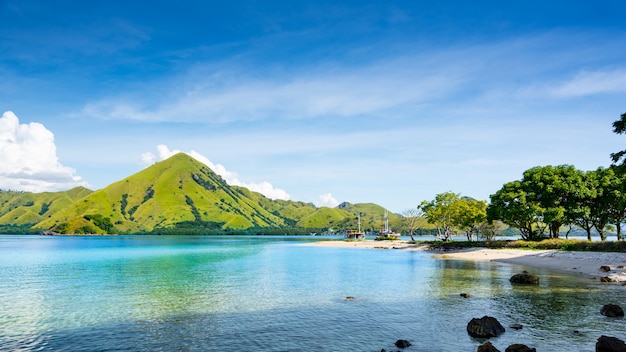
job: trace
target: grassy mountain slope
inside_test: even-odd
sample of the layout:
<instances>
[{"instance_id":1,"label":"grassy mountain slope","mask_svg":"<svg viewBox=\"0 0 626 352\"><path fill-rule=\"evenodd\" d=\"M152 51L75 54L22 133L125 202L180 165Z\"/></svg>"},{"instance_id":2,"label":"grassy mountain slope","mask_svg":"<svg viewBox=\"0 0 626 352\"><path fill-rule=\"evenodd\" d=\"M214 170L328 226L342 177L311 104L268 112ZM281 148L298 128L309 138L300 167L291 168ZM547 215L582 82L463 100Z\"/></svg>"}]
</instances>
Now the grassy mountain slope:
<instances>
[{"instance_id":1,"label":"grassy mountain slope","mask_svg":"<svg viewBox=\"0 0 626 352\"><path fill-rule=\"evenodd\" d=\"M250 191L246 188L240 187L234 187L251 199L254 199L258 204L260 206L273 214L282 218L286 226L296 226L298 222L305 217L317 211L317 208L314 204L296 201L284 200L271 200L259 193Z\"/></svg>"},{"instance_id":2,"label":"grassy mountain slope","mask_svg":"<svg viewBox=\"0 0 626 352\"><path fill-rule=\"evenodd\" d=\"M347 218L351 217L351 214L343 210L335 208L321 207L314 212L306 216L299 221L298 220L297 226L299 227L315 229L336 228L338 223L342 222Z\"/></svg>"},{"instance_id":3,"label":"grassy mountain slope","mask_svg":"<svg viewBox=\"0 0 626 352\"><path fill-rule=\"evenodd\" d=\"M125 179L121 180L93 193L36 226L42 229L53 229L60 232L71 233L119 233L150 231L156 228L171 228L185 222L206 223L226 229L244 229L252 227L283 226L285 221L280 217L271 213L259 205L259 195L241 188L228 186L225 181L206 166L186 154L180 153L153 165Z\"/></svg>"},{"instance_id":4,"label":"grassy mountain slope","mask_svg":"<svg viewBox=\"0 0 626 352\"><path fill-rule=\"evenodd\" d=\"M318 207L310 203L282 200L271 200L260 194L243 187L231 186L206 166L187 155L181 153L95 192L79 187L65 192L39 193L0 191L0 226L52 230L63 233L138 233L171 229L184 234L186 229L229 230L243 230L253 228L276 228L331 229L340 230L357 228L357 213L361 215L361 230L376 231L380 229L385 209L375 204L357 204L343 203L336 208ZM394 214L389 214L391 226L399 217Z\"/></svg>"},{"instance_id":5,"label":"grassy mountain slope","mask_svg":"<svg viewBox=\"0 0 626 352\"><path fill-rule=\"evenodd\" d=\"M365 203L353 204L345 202L334 208L322 207L307 215L297 222L298 227L314 229L324 229L328 228L339 229L358 229L359 214L360 214L361 228L364 231L378 231L381 229L385 211L385 208L372 203ZM391 225L399 221L400 217L389 212L389 217Z\"/></svg>"},{"instance_id":6,"label":"grassy mountain slope","mask_svg":"<svg viewBox=\"0 0 626 352\"><path fill-rule=\"evenodd\" d=\"M77 187L67 191L59 192L50 192L38 193L7 191L0 191L0 225L8 225L29 226L37 223L50 217L74 203L77 200L92 193L92 191L83 187Z\"/></svg>"}]
</instances>

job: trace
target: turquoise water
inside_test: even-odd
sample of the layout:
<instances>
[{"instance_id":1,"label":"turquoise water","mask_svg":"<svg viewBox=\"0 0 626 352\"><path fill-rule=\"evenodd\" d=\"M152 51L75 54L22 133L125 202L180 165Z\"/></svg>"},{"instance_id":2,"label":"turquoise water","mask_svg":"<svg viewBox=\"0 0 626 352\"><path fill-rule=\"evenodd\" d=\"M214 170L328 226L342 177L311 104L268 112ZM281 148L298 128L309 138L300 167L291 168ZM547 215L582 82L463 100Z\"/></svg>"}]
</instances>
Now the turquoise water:
<instances>
[{"instance_id":1,"label":"turquoise water","mask_svg":"<svg viewBox=\"0 0 626 352\"><path fill-rule=\"evenodd\" d=\"M434 259L425 252L301 246L307 239L287 237L58 237L1 235L0 243L0 350L42 351L364 351L397 350L392 344L398 339L407 339L414 344L404 351L474 351L483 341L468 336L464 328L473 317L494 316L506 327L514 323L523 324L523 330L511 330L490 341L502 351L511 343L524 343L541 351L594 351L597 338L602 334L626 339L626 325L622 319L609 319L598 314L602 304L616 303L626 307L626 290L621 287L601 285L587 278L548 271L486 262L471 262ZM522 269L541 275L539 287L511 287L508 278ZM462 292L470 293L472 298L464 299L458 295Z\"/></svg>"}]
</instances>

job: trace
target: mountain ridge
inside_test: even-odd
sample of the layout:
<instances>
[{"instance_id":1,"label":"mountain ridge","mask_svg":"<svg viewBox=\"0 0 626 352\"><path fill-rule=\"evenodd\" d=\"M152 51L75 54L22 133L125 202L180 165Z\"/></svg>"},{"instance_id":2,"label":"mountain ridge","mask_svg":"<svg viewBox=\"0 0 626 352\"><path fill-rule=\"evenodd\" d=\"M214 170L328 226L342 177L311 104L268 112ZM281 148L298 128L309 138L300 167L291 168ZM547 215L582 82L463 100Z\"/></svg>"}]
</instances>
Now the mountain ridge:
<instances>
[{"instance_id":1,"label":"mountain ridge","mask_svg":"<svg viewBox=\"0 0 626 352\"><path fill-rule=\"evenodd\" d=\"M281 200L272 200L259 193L243 187L228 185L225 180L206 165L184 153L178 153L165 160L156 163L136 173L96 191L77 189L48 194L45 198L38 194L25 192L19 197L4 196L4 203L0 192L0 225L11 225L28 226L33 230L43 231L50 230L61 233L85 233L100 234L123 233L158 233L169 230L194 228L215 231L235 232L256 229L273 229L298 228L304 229L357 228L357 213L362 213L362 222L373 228L373 213L383 214L384 208L370 203L353 205L349 203L343 203L341 208L317 207L311 203ZM37 216L35 210L41 211L47 203L55 205L53 211L45 212Z\"/></svg>"}]
</instances>

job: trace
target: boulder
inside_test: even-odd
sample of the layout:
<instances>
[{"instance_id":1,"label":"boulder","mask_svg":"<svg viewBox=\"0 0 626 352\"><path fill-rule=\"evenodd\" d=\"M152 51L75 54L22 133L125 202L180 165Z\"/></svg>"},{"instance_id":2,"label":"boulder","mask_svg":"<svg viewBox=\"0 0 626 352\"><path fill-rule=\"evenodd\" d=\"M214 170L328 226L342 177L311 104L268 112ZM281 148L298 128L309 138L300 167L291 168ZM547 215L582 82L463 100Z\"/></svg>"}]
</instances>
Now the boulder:
<instances>
[{"instance_id":1,"label":"boulder","mask_svg":"<svg viewBox=\"0 0 626 352\"><path fill-rule=\"evenodd\" d=\"M607 276L600 278L600 282L605 283L617 282L617 280L615 280Z\"/></svg>"},{"instance_id":2,"label":"boulder","mask_svg":"<svg viewBox=\"0 0 626 352\"><path fill-rule=\"evenodd\" d=\"M516 274L511 277L509 281L512 283L517 284L539 284L539 277L536 275L524 272L526 273Z\"/></svg>"},{"instance_id":3,"label":"boulder","mask_svg":"<svg viewBox=\"0 0 626 352\"><path fill-rule=\"evenodd\" d=\"M536 352L536 350L535 348L531 348L523 344L512 344L505 349L505 352Z\"/></svg>"},{"instance_id":4,"label":"boulder","mask_svg":"<svg viewBox=\"0 0 626 352\"><path fill-rule=\"evenodd\" d=\"M605 265L601 265L603 266L600 266L599 270L602 272L607 272L611 271L611 270L610 266Z\"/></svg>"},{"instance_id":5,"label":"boulder","mask_svg":"<svg viewBox=\"0 0 626 352\"><path fill-rule=\"evenodd\" d=\"M395 342L395 346L399 348L405 348L411 346L411 343L407 340L400 339Z\"/></svg>"},{"instance_id":6,"label":"boulder","mask_svg":"<svg viewBox=\"0 0 626 352\"><path fill-rule=\"evenodd\" d=\"M489 341L483 344L478 347L477 352L501 352L490 343Z\"/></svg>"},{"instance_id":7,"label":"boulder","mask_svg":"<svg viewBox=\"0 0 626 352\"><path fill-rule=\"evenodd\" d=\"M607 304L602 307L600 311L601 314L608 317L622 317L624 316L624 312L622 308L618 305L612 304Z\"/></svg>"},{"instance_id":8,"label":"boulder","mask_svg":"<svg viewBox=\"0 0 626 352\"><path fill-rule=\"evenodd\" d=\"M464 298L469 298L470 296L470 294L468 293L460 293L460 296Z\"/></svg>"},{"instance_id":9,"label":"boulder","mask_svg":"<svg viewBox=\"0 0 626 352\"><path fill-rule=\"evenodd\" d=\"M470 336L478 338L485 338L494 337L499 335L505 332L505 328L500 324L496 318L488 316L484 316L481 318L474 318L468 323L467 327L467 331Z\"/></svg>"},{"instance_id":10,"label":"boulder","mask_svg":"<svg viewBox=\"0 0 626 352\"><path fill-rule=\"evenodd\" d=\"M626 344L622 340L612 337L602 335L596 343L596 347L595 352L626 352Z\"/></svg>"},{"instance_id":11,"label":"boulder","mask_svg":"<svg viewBox=\"0 0 626 352\"><path fill-rule=\"evenodd\" d=\"M515 330L520 330L524 327L520 324L514 323L516 324L511 324L509 327Z\"/></svg>"}]
</instances>

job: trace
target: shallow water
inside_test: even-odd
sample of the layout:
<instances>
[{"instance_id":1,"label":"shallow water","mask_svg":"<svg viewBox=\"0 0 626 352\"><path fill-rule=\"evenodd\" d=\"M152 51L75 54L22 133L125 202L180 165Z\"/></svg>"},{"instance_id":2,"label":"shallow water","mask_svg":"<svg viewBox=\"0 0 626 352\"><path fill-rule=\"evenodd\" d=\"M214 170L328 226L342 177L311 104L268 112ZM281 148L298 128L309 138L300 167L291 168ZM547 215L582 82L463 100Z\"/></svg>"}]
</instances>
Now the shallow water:
<instances>
[{"instance_id":1,"label":"shallow water","mask_svg":"<svg viewBox=\"0 0 626 352\"><path fill-rule=\"evenodd\" d=\"M298 245L307 239L287 237L54 237L1 235L0 244L0 350L49 351L179 351L366 351L395 350L393 343L398 339L407 339L414 345L404 351L474 351L484 341L468 337L465 328L471 318L493 315L506 327L516 322L525 327L518 331L508 328L504 334L490 341L501 350L513 343L523 343L542 351L594 351L597 338L603 334L626 339L626 327L622 319L609 319L598 314L602 305L608 303L626 304L626 290L620 287L601 285L587 278L549 271L494 263L432 259L428 253L412 251L311 247ZM512 287L507 278L523 269L541 275L540 286ZM460 292L471 293L470 299L460 298Z\"/></svg>"}]
</instances>

